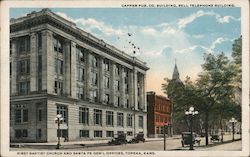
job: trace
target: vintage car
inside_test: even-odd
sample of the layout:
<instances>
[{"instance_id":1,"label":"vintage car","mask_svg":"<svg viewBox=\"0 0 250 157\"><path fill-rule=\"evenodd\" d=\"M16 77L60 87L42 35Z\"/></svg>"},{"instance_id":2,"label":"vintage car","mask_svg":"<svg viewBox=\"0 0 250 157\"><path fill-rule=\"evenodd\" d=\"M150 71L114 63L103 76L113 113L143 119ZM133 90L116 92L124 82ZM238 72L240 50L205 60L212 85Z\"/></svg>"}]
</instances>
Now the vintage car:
<instances>
[{"instance_id":1,"label":"vintage car","mask_svg":"<svg viewBox=\"0 0 250 157\"><path fill-rule=\"evenodd\" d=\"M195 138L197 137L197 134L195 133L193 133L193 137L191 141L191 132L182 132L182 138L181 143L183 148L185 145L190 145L192 140L193 144L198 143L199 146L200 144L200 140Z\"/></svg>"},{"instance_id":2,"label":"vintage car","mask_svg":"<svg viewBox=\"0 0 250 157\"><path fill-rule=\"evenodd\" d=\"M139 143L140 141L145 142L144 133L140 133L136 134L136 135L133 139L128 142L130 143Z\"/></svg>"},{"instance_id":3,"label":"vintage car","mask_svg":"<svg viewBox=\"0 0 250 157\"><path fill-rule=\"evenodd\" d=\"M218 142L222 140L219 135L214 134L216 135L211 135L211 138L210 139L212 142L217 141L218 141Z\"/></svg>"},{"instance_id":4,"label":"vintage car","mask_svg":"<svg viewBox=\"0 0 250 157\"><path fill-rule=\"evenodd\" d=\"M116 145L127 144L126 134L124 133L118 133L120 134L115 134L113 139L107 143L109 144L107 145Z\"/></svg>"}]
</instances>

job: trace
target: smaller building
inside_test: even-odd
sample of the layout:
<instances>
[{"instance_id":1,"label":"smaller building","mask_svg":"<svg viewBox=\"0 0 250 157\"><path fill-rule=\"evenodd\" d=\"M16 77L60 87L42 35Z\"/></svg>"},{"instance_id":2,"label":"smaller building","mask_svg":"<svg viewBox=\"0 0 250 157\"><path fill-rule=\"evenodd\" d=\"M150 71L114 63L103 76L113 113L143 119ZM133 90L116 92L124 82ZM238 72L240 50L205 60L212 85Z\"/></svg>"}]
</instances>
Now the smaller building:
<instances>
[{"instance_id":1,"label":"smaller building","mask_svg":"<svg viewBox=\"0 0 250 157\"><path fill-rule=\"evenodd\" d=\"M171 103L169 99L163 96L157 95L153 92L151 91L152 92L147 92L147 125L148 137L162 137L163 135L164 129L164 125L171 124ZM166 134L170 135L171 133L170 127L166 127Z\"/></svg>"}]
</instances>

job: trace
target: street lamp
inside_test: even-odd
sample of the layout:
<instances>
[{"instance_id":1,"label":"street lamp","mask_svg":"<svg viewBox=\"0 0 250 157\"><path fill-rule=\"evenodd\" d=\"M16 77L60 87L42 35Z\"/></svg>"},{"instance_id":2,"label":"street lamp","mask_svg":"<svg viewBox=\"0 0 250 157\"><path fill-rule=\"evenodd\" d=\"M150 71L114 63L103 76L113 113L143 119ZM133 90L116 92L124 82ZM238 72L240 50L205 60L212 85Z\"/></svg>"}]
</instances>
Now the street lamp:
<instances>
[{"instance_id":1,"label":"street lamp","mask_svg":"<svg viewBox=\"0 0 250 157\"><path fill-rule=\"evenodd\" d=\"M193 121L193 117L198 114L198 111L194 111L194 107L190 107L188 111L185 111L185 115L189 117L190 121L190 129L191 135L190 139L191 137L190 144L190 149L188 150L194 150L193 147L193 131L192 127L193 123L192 125Z\"/></svg>"},{"instance_id":2,"label":"street lamp","mask_svg":"<svg viewBox=\"0 0 250 157\"><path fill-rule=\"evenodd\" d=\"M234 137L235 131L234 126L235 128L235 124L237 121L233 116L232 119L229 120L230 123L232 123L232 135L233 133L232 137L232 141L234 141Z\"/></svg>"},{"instance_id":3,"label":"street lamp","mask_svg":"<svg viewBox=\"0 0 250 157\"><path fill-rule=\"evenodd\" d=\"M55 119L55 123L57 123L58 128L57 133L58 141L56 149L60 149L60 138L61 134L60 129L60 125L63 121L64 119L61 114L58 114Z\"/></svg>"}]
</instances>

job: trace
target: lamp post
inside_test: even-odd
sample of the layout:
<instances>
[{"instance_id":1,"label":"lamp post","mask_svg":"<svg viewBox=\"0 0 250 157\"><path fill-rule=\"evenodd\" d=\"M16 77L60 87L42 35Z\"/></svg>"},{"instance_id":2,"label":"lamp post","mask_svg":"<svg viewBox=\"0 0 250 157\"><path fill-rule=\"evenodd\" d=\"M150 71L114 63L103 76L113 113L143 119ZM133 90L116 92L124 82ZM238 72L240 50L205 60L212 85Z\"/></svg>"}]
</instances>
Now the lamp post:
<instances>
[{"instance_id":1,"label":"lamp post","mask_svg":"<svg viewBox=\"0 0 250 157\"><path fill-rule=\"evenodd\" d=\"M61 114L58 114L55 119L55 123L57 123L58 129L57 128L57 133L58 141L56 149L60 149L60 138L61 134L60 129L60 125L63 121L64 120Z\"/></svg>"},{"instance_id":2,"label":"lamp post","mask_svg":"<svg viewBox=\"0 0 250 157\"><path fill-rule=\"evenodd\" d=\"M198 114L198 111L194 111L194 107L190 107L188 111L185 111L185 115L188 116L189 120L190 118L190 130L191 134L190 141L190 149L188 150L194 150L193 147L193 131L192 126L193 128L192 124L193 126L193 117Z\"/></svg>"},{"instance_id":3,"label":"lamp post","mask_svg":"<svg viewBox=\"0 0 250 157\"><path fill-rule=\"evenodd\" d=\"M232 119L229 120L230 123L232 123L232 141L234 141L234 137L235 131L234 126L235 128L235 124L237 121L233 116Z\"/></svg>"}]
</instances>

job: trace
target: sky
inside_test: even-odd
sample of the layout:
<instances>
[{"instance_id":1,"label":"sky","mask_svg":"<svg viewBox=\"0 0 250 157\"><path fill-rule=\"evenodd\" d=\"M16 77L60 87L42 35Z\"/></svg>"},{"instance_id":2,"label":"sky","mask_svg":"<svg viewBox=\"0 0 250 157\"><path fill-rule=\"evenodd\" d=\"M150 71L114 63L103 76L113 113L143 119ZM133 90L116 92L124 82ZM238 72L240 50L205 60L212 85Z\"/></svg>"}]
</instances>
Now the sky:
<instances>
[{"instance_id":1,"label":"sky","mask_svg":"<svg viewBox=\"0 0 250 157\"><path fill-rule=\"evenodd\" d=\"M234 40L240 37L241 33L241 12L240 8L49 8L55 13L75 23L80 28L88 32L123 51L146 62L148 67L151 68L147 71L146 82L146 91L154 91L160 95L164 95L160 85L164 82L164 78L172 78L175 63L177 64L181 80L185 80L186 76L190 76L193 81L197 78L197 74L201 71L201 64L204 63L204 53L210 53L217 54L223 52L230 58L232 50L232 45ZM15 18L23 16L33 11L40 11L40 8L12 8L10 11L10 17Z\"/></svg>"}]
</instances>

